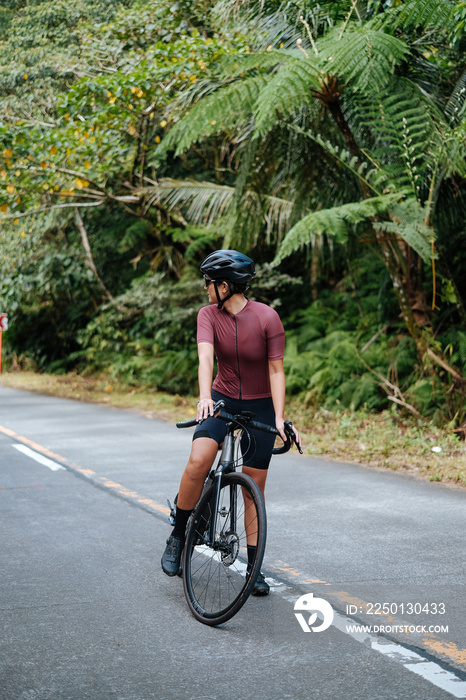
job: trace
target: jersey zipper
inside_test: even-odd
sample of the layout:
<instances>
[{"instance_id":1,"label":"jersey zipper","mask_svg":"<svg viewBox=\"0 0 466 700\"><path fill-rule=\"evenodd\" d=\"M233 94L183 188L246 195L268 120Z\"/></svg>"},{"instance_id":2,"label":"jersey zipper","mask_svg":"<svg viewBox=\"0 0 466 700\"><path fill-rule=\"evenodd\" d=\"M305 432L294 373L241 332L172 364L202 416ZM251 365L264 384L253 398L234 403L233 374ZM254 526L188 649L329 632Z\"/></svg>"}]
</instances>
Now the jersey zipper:
<instances>
[{"instance_id":1,"label":"jersey zipper","mask_svg":"<svg viewBox=\"0 0 466 700\"><path fill-rule=\"evenodd\" d=\"M239 398L241 401L242 397L242 387L241 380L240 365L238 347L238 330L236 316L233 316L233 317L235 324L235 333L236 347L237 367L238 371L239 387Z\"/></svg>"}]
</instances>

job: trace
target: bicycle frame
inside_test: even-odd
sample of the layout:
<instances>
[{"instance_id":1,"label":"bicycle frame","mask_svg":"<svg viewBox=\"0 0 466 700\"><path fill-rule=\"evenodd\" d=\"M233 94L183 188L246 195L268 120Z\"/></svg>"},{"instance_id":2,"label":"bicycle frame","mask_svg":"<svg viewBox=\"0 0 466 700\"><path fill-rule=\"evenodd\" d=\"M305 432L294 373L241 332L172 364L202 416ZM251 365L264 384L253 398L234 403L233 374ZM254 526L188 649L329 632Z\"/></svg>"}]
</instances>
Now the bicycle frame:
<instances>
[{"instance_id":1,"label":"bicycle frame","mask_svg":"<svg viewBox=\"0 0 466 700\"><path fill-rule=\"evenodd\" d=\"M214 511L215 517L211 518L207 544L215 549L215 529L216 517L218 513L220 494L220 487L223 474L235 471L234 464L234 432L235 426L230 421L227 425L227 430L223 444L222 450L218 465L214 473ZM236 528L236 494L233 490L230 494L230 513L231 515L230 528L233 532Z\"/></svg>"}]
</instances>

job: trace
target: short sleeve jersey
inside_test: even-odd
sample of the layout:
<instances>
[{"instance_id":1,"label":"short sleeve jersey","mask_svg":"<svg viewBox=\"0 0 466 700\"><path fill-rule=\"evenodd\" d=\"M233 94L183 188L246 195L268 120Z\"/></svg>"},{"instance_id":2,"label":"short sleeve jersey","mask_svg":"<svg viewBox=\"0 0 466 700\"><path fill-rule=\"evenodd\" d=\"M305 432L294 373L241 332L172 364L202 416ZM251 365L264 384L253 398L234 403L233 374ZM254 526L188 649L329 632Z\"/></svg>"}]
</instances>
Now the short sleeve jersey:
<instances>
[{"instance_id":1,"label":"short sleeve jersey","mask_svg":"<svg viewBox=\"0 0 466 700\"><path fill-rule=\"evenodd\" d=\"M218 371L212 387L219 392L236 399L248 399L265 398L271 396L268 366L268 361L282 359L284 355L285 337L283 326L277 312L264 304L248 300L245 307L236 315L231 315L223 308L219 310L216 303L199 309L197 325L197 343L205 342L212 344L216 355Z\"/></svg>"}]
</instances>

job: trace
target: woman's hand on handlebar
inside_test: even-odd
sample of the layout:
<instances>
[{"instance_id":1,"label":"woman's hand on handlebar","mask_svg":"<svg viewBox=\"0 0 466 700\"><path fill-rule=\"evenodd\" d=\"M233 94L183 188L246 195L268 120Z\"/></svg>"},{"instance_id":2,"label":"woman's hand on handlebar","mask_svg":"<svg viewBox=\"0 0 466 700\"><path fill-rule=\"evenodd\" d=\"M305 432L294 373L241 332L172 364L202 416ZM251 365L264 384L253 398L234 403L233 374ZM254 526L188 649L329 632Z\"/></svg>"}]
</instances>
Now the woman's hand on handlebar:
<instances>
[{"instance_id":1,"label":"woman's hand on handlebar","mask_svg":"<svg viewBox=\"0 0 466 700\"><path fill-rule=\"evenodd\" d=\"M214 407L215 403L212 398L201 398L197 405L197 421L203 420L210 416L214 416Z\"/></svg>"},{"instance_id":2,"label":"woman's hand on handlebar","mask_svg":"<svg viewBox=\"0 0 466 700\"><path fill-rule=\"evenodd\" d=\"M285 430L285 419L276 419L276 427L279 432L281 437L284 442L286 442L288 438ZM286 421L286 422L291 428L294 434L294 440L299 450L302 454L302 444L301 437L298 430L292 425L290 421Z\"/></svg>"}]
</instances>

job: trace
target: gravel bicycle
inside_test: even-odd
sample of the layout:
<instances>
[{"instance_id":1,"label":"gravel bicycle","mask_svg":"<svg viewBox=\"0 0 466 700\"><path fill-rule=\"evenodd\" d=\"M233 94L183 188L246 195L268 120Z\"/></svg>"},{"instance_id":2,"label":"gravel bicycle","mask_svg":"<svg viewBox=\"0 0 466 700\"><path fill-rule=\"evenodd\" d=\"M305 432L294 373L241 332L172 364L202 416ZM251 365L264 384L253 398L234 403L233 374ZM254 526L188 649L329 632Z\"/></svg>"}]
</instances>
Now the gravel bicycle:
<instances>
[{"instance_id":1,"label":"gravel bicycle","mask_svg":"<svg viewBox=\"0 0 466 700\"><path fill-rule=\"evenodd\" d=\"M184 591L191 612L202 623L213 626L224 623L236 614L245 603L252 590L261 567L266 541L266 514L264 501L259 488L250 476L235 470L239 463L239 444L244 431L251 446L252 442L249 432L252 428L280 436L276 428L253 420L253 415L244 411L234 416L224 410L225 403L221 400L215 404L214 415L228 423L220 457L216 466L207 477L201 497L187 525L186 538L182 562L182 572ZM281 447L273 449L273 455L287 452L296 440L290 420L285 422L286 441ZM248 566L247 544L256 548L254 561ZM178 428L185 428L197 425L196 419L176 423ZM174 524L175 509L169 504L172 511L170 521Z\"/></svg>"}]
</instances>

